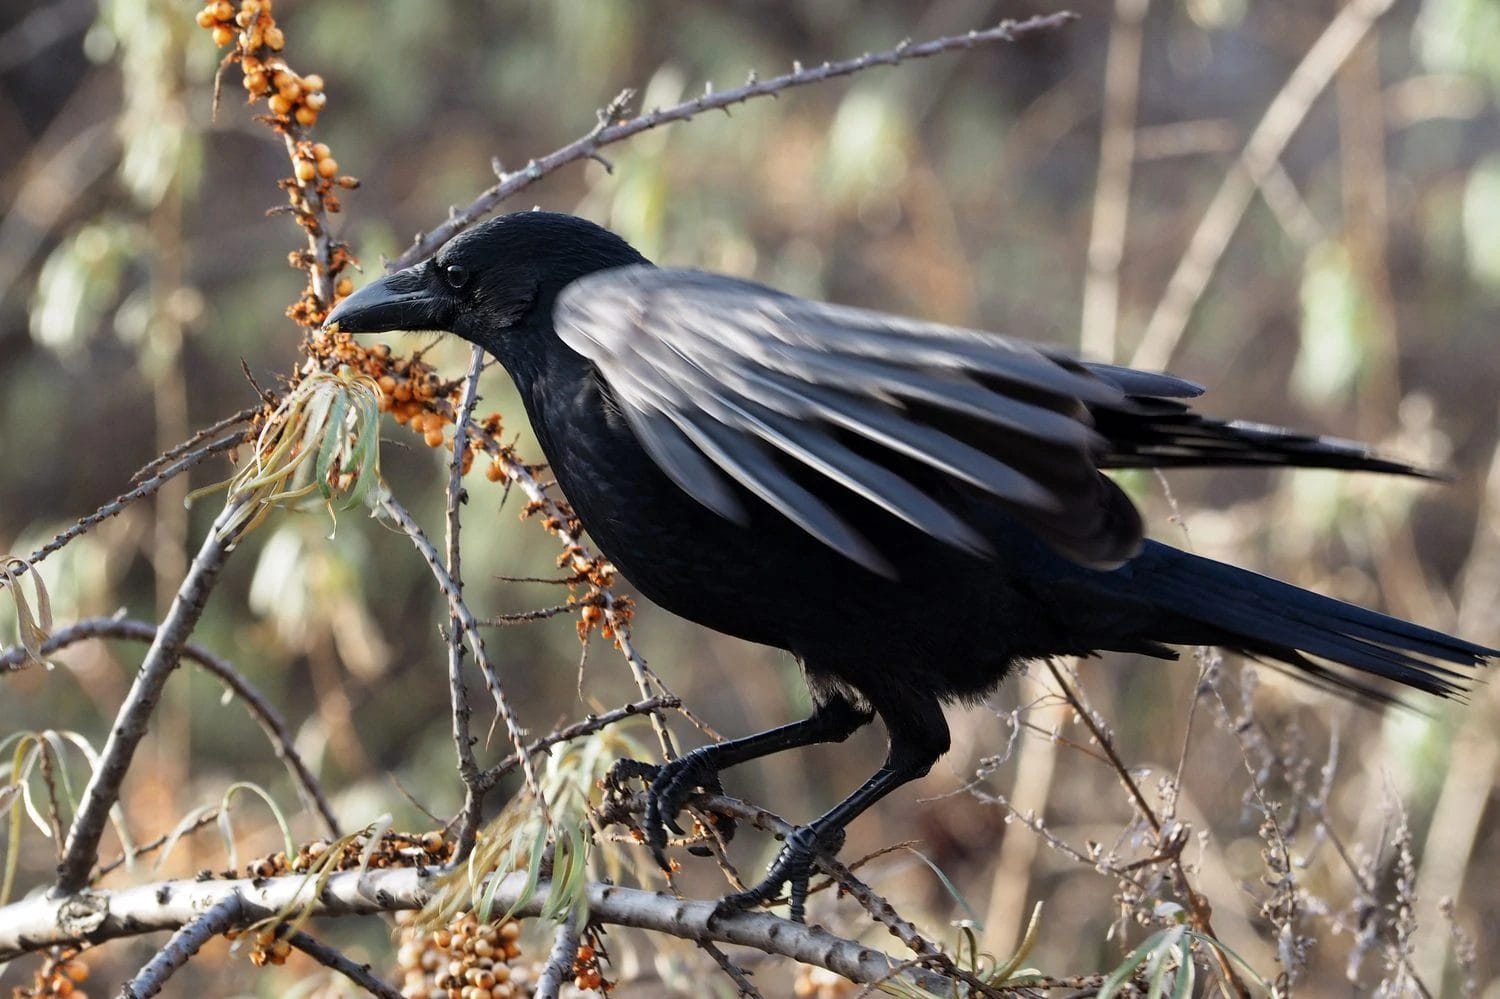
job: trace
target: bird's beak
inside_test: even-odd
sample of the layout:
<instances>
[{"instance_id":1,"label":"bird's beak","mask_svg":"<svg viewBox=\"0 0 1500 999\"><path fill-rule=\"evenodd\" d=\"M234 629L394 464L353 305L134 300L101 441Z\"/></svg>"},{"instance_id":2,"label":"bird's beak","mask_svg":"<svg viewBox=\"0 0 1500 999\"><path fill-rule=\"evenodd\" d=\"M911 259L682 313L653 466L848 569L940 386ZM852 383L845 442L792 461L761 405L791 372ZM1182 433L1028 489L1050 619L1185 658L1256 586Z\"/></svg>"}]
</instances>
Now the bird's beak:
<instances>
[{"instance_id":1,"label":"bird's beak","mask_svg":"<svg viewBox=\"0 0 1500 999\"><path fill-rule=\"evenodd\" d=\"M451 309L440 294L434 294L429 285L429 272L419 265L389 275L355 292L336 306L324 322L324 329L330 332L372 333L395 330L414 331L448 330L451 319Z\"/></svg>"}]
</instances>

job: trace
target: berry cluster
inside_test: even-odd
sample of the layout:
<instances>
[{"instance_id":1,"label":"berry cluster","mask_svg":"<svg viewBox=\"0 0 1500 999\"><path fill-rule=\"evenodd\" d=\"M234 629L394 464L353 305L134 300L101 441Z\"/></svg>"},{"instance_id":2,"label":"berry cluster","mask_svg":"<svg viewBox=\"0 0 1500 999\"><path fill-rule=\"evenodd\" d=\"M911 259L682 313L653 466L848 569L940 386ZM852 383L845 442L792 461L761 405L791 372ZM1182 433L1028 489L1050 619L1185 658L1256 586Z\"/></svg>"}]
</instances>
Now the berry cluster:
<instances>
[{"instance_id":1,"label":"berry cluster","mask_svg":"<svg viewBox=\"0 0 1500 999\"><path fill-rule=\"evenodd\" d=\"M855 983L824 968L805 965L801 965L793 985L793 995L799 999L842 999L854 995L858 987Z\"/></svg>"},{"instance_id":2,"label":"berry cluster","mask_svg":"<svg viewBox=\"0 0 1500 999\"><path fill-rule=\"evenodd\" d=\"M197 13L196 22L211 33L216 45L232 47L224 60L224 66L239 62L250 103L265 100L270 114L261 119L286 136L293 163L294 176L281 182L289 197L289 210L310 236L315 252L297 252L290 258L294 266L312 271L315 266L323 269L334 286L320 296L313 282L287 314L309 329L318 327L336 300L352 291L352 282L338 277L345 266L353 262L345 245L328 240L323 223L324 214L340 211L336 188L357 188L356 178L338 175L338 165L326 144L310 142L304 132L315 125L327 102L323 78L316 74L301 75L292 70L281 53L287 43L283 31L275 22L271 0L214 0Z\"/></svg>"},{"instance_id":3,"label":"berry cluster","mask_svg":"<svg viewBox=\"0 0 1500 999\"><path fill-rule=\"evenodd\" d=\"M415 916L411 912L397 915L403 938L396 957L403 980L402 995L410 999L518 999L532 995L539 969L534 962L521 962L520 924L513 920L481 924L472 913L464 914L446 927L424 934L411 929Z\"/></svg>"},{"instance_id":4,"label":"berry cluster","mask_svg":"<svg viewBox=\"0 0 1500 999\"><path fill-rule=\"evenodd\" d=\"M350 836L334 844L321 840L303 844L292 858L281 850L251 862L242 869L225 871L223 877L268 878L314 870L337 871L358 869L362 866L373 868L424 866L439 866L451 860L454 846L438 829L419 834L387 831L365 861L368 839L365 835ZM329 850L337 851L331 857Z\"/></svg>"},{"instance_id":5,"label":"berry cluster","mask_svg":"<svg viewBox=\"0 0 1500 999\"><path fill-rule=\"evenodd\" d=\"M12 995L16 999L88 999L87 995L79 986L89 978L90 970L80 957L77 950L67 949L53 952L38 969L30 986L14 988Z\"/></svg>"},{"instance_id":6,"label":"berry cluster","mask_svg":"<svg viewBox=\"0 0 1500 999\"><path fill-rule=\"evenodd\" d=\"M581 990L608 992L611 984L603 978L599 962L599 956L592 944L585 942L580 944L574 962L574 986Z\"/></svg>"},{"instance_id":7,"label":"berry cluster","mask_svg":"<svg viewBox=\"0 0 1500 999\"><path fill-rule=\"evenodd\" d=\"M347 333L333 333L308 344L308 351L320 368L327 370L347 367L370 376L380 388L379 410L391 413L397 422L419 432L429 447L452 446L452 438L444 434L458 412L461 383L442 379L434 367L423 360L420 353L407 357L396 357L388 345L362 345ZM463 461L463 471L468 474L477 455L494 451L487 475L491 482L504 478L505 461L511 460L510 450L497 441L503 422L499 413L492 413L478 420L479 433L469 438ZM340 282L339 297L347 294Z\"/></svg>"}]
</instances>

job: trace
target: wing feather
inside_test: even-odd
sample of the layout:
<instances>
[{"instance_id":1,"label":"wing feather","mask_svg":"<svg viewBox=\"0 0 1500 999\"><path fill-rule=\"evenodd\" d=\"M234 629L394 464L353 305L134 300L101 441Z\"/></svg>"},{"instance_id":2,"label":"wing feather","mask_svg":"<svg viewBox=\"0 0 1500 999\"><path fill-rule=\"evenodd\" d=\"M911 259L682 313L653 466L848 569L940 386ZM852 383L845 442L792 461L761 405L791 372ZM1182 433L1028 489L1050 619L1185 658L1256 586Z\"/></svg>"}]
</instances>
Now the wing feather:
<instances>
[{"instance_id":1,"label":"wing feather","mask_svg":"<svg viewBox=\"0 0 1500 999\"><path fill-rule=\"evenodd\" d=\"M982 555L989 548L981 532L963 517L962 489L980 490L1069 555L1087 563L1112 565L1133 554L1140 544L1140 519L1121 510L1129 500L1102 485L1092 456L1107 444L1092 428L1092 407L1130 408L1126 389L1152 386L1178 393L1187 382L1143 374L1135 380L997 336L806 301L744 281L698 272L634 266L595 273L565 288L554 311L555 329L566 344L593 362L646 451L673 481L705 505L731 518L743 513L729 479L823 542L873 571L890 573L889 563L845 518L850 503L867 503L956 548Z\"/></svg>"}]
</instances>

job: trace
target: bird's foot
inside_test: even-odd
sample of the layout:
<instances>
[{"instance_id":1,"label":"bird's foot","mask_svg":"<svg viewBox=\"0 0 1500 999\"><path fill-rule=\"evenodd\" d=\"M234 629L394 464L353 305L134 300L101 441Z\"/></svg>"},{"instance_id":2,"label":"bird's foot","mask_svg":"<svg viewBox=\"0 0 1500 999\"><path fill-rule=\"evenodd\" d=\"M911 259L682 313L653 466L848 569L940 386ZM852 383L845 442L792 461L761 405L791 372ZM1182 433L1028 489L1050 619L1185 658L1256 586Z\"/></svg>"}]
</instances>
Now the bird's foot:
<instances>
[{"instance_id":1,"label":"bird's foot","mask_svg":"<svg viewBox=\"0 0 1500 999\"><path fill-rule=\"evenodd\" d=\"M791 833L762 881L747 890L726 896L718 902L710 919L715 919L757 906L772 903L779 897L783 886L789 886L790 918L795 922L805 922L805 906L811 877L819 855L835 855L844 842L844 830L839 828L820 835L814 826L800 826Z\"/></svg>"},{"instance_id":2,"label":"bird's foot","mask_svg":"<svg viewBox=\"0 0 1500 999\"><path fill-rule=\"evenodd\" d=\"M676 823L676 816L698 790L719 795L723 792L718 770L705 746L664 764L648 764L632 760L620 760L610 771L605 783L618 787L625 780L638 777L647 783L646 806L641 828L654 857L663 870L671 871L665 852L669 832L683 836L684 830ZM735 821L729 816L715 815L715 828L726 843L735 834ZM695 855L708 855L709 851L700 845L688 848Z\"/></svg>"}]
</instances>

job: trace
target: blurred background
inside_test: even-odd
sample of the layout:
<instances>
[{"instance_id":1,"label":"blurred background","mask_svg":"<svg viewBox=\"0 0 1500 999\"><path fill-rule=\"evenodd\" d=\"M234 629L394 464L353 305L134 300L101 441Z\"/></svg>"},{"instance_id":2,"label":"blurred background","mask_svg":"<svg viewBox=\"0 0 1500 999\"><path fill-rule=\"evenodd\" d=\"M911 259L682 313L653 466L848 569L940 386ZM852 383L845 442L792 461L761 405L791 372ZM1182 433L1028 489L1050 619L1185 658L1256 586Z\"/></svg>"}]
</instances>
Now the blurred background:
<instances>
[{"instance_id":1,"label":"blurred background","mask_svg":"<svg viewBox=\"0 0 1500 999\"><path fill-rule=\"evenodd\" d=\"M653 132L607 151L614 172L592 162L557 172L507 206L573 211L615 228L655 261L742 274L803 295L1005 332L1172 371L1211 386L1202 410L1372 441L1398 457L1450 470L1450 483L1253 472L1125 476L1159 538L1489 644L1500 644L1500 5L1475 0L1275 0L1077 0L1081 20L1055 35L873 71ZM215 49L186 1L13 0L0 11L0 550L22 555L126 488L132 471L200 427L256 402L241 362L266 386L295 367L300 333L283 315L303 280L285 261L302 236L276 207L287 153L245 106L233 70L214 114ZM1228 662L1219 700L1194 701L1198 667L1111 656L1079 664L1082 686L1148 793L1183 766L1177 811L1194 837L1184 855L1226 941L1268 980L1292 963L1308 995L1364 994L1391 976L1384 940L1397 937L1433 994L1500 994L1499 686L1480 686L1468 705L1379 714ZM324 77L330 101L314 134L362 184L335 222L369 273L492 182L491 158L515 168L591 129L595 110L628 85L647 109L791 68L1058 9L1023 0L824 0L816 4L279 0L290 65ZM350 827L392 812L396 828L426 829L461 803L449 730L440 597L406 539L358 514L273 516L230 563L196 637L251 677L285 714ZM1029 965L1056 976L1107 970L1143 935L1116 883L1008 816L1006 800L1078 850L1141 845L1115 775L1076 746L1088 742L1029 678L1011 683L987 707L950 711L956 748L931 774L852 825L846 859L909 840L944 876L907 851L872 862L863 876L936 939L953 942L956 920L975 919L984 948L1003 959L1043 901ZM137 840L159 835L242 779L271 790L305 839L317 830L253 721L207 677L188 668L175 677L125 794ZM42 564L59 622L118 611L158 620L219 503L182 504L190 483L179 479ZM783 723L808 707L794 662L641 607L636 645L695 712L728 736ZM638 697L616 652L596 640L581 676L572 617L496 631L490 644L524 724L535 732ZM0 683L0 736L50 726L101 744L143 649L92 642ZM553 574L555 543L476 474L464 534L471 605L487 614L559 603L557 588L502 579ZM885 751L875 729L840 746L799 751L733 772L728 790L805 821L858 785ZM310 963L257 973L219 941L171 987L185 994L270 995L334 986ZM690 945L616 932L625 995L705 994ZM382 463L392 489L438 532L446 453L391 423ZM1277 894L1249 772L1280 805L1296 891ZM352 921L319 930L377 968L392 967L389 927ZM213 831L180 843L162 869L173 875L226 866ZM523 453L540 460L504 376L489 374L480 411L501 410ZM47 883L55 848L28 824L21 834L19 888ZM269 813L246 798L233 807L246 855L280 843ZM105 993L160 943L148 938L111 947L95 964ZM813 916L882 947L894 942L847 905L819 896ZM794 968L777 962L756 976L767 996L791 994ZM457 378L468 347L438 342L425 355ZM746 832L735 856L754 871L775 845ZM223 460L192 473L192 488L227 477ZM1477 945L1477 965L1453 960L1454 940ZM21 985L32 969L17 961L0 986ZM1291 922L1264 907L1290 898Z\"/></svg>"}]
</instances>

